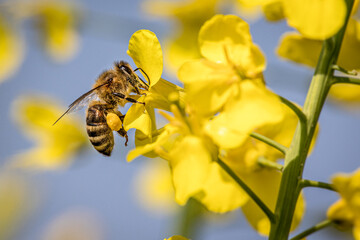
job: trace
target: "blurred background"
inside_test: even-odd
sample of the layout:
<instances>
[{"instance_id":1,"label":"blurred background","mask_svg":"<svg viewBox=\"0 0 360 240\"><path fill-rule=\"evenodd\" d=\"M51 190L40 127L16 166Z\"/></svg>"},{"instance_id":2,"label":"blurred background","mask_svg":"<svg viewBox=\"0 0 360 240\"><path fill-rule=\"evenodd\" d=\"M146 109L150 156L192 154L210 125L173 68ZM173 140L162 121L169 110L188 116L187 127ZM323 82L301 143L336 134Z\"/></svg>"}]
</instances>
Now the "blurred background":
<instances>
[{"instance_id":1,"label":"blurred background","mask_svg":"<svg viewBox=\"0 0 360 240\"><path fill-rule=\"evenodd\" d=\"M86 135L84 109L69 115L51 129L53 123L75 99L90 89L97 77L103 70L111 68L114 61L124 60L135 66L126 52L131 34L140 29L149 29L157 35L163 48L167 49L173 35L179 33L181 24L170 18L166 18L172 11L161 8L159 3L141 0L127 1L108 0L104 1L87 0L68 2L60 1L0 1L0 140L0 239L95 239L163 239L180 233L179 227L186 211L186 207L175 206L170 182L162 180L170 177L165 163L161 160L140 158L130 163L126 163L127 152L133 148L134 132L129 130L129 146L125 147L123 138L115 135L115 147L111 157L105 157L96 152L88 142ZM326 104L320 117L320 131L315 149L306 164L304 178L327 182L335 172L351 172L359 167L360 105L341 102L331 98ZM302 105L314 70L287 62L276 56L275 49L282 34L291 30L285 22L269 23L263 18L254 16L230 5L223 4L216 12L237 14L249 20L253 41L259 45L266 55L268 63L265 78L269 87L277 93ZM205 214L196 225L196 239L266 239L257 234L245 220L240 210L225 215ZM305 189L307 208L304 220L296 232L303 230L324 219L327 207L338 199L337 194L321 189ZM351 239L351 233L342 233L329 228L312 235L308 239ZM174 66L165 65L164 78L178 84ZM200 15L192 18L209 17ZM168 54L165 50L165 63Z\"/></svg>"}]
</instances>

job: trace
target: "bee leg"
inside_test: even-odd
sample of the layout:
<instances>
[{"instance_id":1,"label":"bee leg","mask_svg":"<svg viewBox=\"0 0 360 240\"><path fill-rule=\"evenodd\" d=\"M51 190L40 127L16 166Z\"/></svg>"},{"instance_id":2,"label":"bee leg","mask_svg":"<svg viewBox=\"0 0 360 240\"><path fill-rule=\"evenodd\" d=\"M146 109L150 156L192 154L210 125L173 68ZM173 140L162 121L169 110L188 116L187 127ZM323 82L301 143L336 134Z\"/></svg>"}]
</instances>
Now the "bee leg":
<instances>
[{"instance_id":1,"label":"bee leg","mask_svg":"<svg viewBox=\"0 0 360 240\"><path fill-rule=\"evenodd\" d=\"M125 137L126 141L125 142L125 146L127 146L128 141L128 137L127 132L123 127L118 131L117 132L123 137Z\"/></svg>"},{"instance_id":2,"label":"bee leg","mask_svg":"<svg viewBox=\"0 0 360 240\"><path fill-rule=\"evenodd\" d=\"M126 97L124 94L120 93L114 93L112 94L118 97L126 100L133 103L139 103L145 105L145 103L143 102L139 102L136 100L129 97Z\"/></svg>"},{"instance_id":3,"label":"bee leg","mask_svg":"<svg viewBox=\"0 0 360 240\"><path fill-rule=\"evenodd\" d=\"M117 131L120 136L125 137L126 141L125 142L125 146L127 146L128 141L128 137L127 132L124 128L123 125L119 131ZM114 113L119 117L122 122L124 122L125 115L123 115L120 111L116 110L114 110Z\"/></svg>"}]
</instances>

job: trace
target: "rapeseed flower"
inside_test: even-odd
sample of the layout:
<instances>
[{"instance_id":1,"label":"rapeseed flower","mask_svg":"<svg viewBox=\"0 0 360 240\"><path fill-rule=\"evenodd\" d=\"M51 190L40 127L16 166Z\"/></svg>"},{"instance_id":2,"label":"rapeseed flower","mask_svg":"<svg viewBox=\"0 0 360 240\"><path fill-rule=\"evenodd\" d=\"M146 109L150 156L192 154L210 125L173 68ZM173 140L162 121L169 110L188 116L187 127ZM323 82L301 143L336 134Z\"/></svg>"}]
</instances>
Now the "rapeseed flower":
<instances>
[{"instance_id":1,"label":"rapeseed flower","mask_svg":"<svg viewBox=\"0 0 360 240\"><path fill-rule=\"evenodd\" d=\"M277 52L283 58L312 67L316 66L322 46L322 41L320 40L312 39L306 36L295 33L285 33L281 40ZM345 33L337 64L343 68L349 70L353 70L360 71L360 58L358 52L360 52L360 22L354 18L350 18ZM360 86L347 84L335 84L330 91L330 95L335 99L345 102L360 102ZM353 14L356 10L359 2L357 1L354 5Z\"/></svg>"},{"instance_id":2,"label":"rapeseed flower","mask_svg":"<svg viewBox=\"0 0 360 240\"><path fill-rule=\"evenodd\" d=\"M80 20L80 11L73 3L69 2L49 0L40 0L28 4L26 10L33 19L35 26L38 31L46 51L53 59L62 62L70 59L76 54L79 47L79 37L77 28Z\"/></svg>"},{"instance_id":3,"label":"rapeseed flower","mask_svg":"<svg viewBox=\"0 0 360 240\"><path fill-rule=\"evenodd\" d=\"M265 87L262 72L265 67L265 59L258 47L252 43L248 25L242 20L235 16L217 15L204 24L200 31L199 38L200 51L205 58L187 62L179 70L179 77L185 84L185 96L180 100L179 94L169 94L170 108L173 115L164 112L160 113L169 123L154 132L154 137L152 141L141 141L137 148L129 152L127 159L130 161L140 155L159 156L168 161L171 170L176 202L182 205L186 203L189 198L193 198L200 202L210 211L221 213L230 211L242 207L252 225L262 234L267 234L270 226L262 213L252 205L250 198L220 166L217 162L219 158L225 161L238 175L255 188L256 193L265 198L265 202L274 209L277 192L280 181L281 173L275 170L261 169L257 163L258 158L263 157L267 158L271 161L275 161L283 156L263 143L256 144L249 136L250 132L257 131L277 140L286 145L290 144L297 122L296 116L280 102L280 98ZM300 200L294 220L294 226L300 221L303 211L304 201ZM245 209L255 209L249 212Z\"/></svg>"},{"instance_id":4,"label":"rapeseed flower","mask_svg":"<svg viewBox=\"0 0 360 240\"><path fill-rule=\"evenodd\" d=\"M16 71L22 62L24 54L24 45L19 35L15 29L14 24L12 24L6 19L0 15L0 72L0 82L9 77Z\"/></svg>"},{"instance_id":5,"label":"rapeseed flower","mask_svg":"<svg viewBox=\"0 0 360 240\"><path fill-rule=\"evenodd\" d=\"M163 67L163 58L160 44L155 34L148 30L139 30L133 34L129 42L129 46L128 53L132 58L138 68L141 68L145 77L149 82L149 87L148 91L144 91L144 95L138 98L137 101L145 103L145 105L141 104L133 104L128 111L124 119L124 126L125 130L132 128L138 129L137 134L141 136L144 135L150 138L152 137L152 132L156 130L154 108L169 110L168 95L173 92L179 91L181 88L161 78Z\"/></svg>"},{"instance_id":6,"label":"rapeseed flower","mask_svg":"<svg viewBox=\"0 0 360 240\"><path fill-rule=\"evenodd\" d=\"M35 146L29 150L14 156L14 162L10 163L16 166L33 168L38 169L54 169L66 167L71 163L71 157L77 153L88 141L85 135L85 128L76 118L65 118L52 127L54 122L65 110L52 100L46 97L40 97L28 96L17 99L13 107L13 117L15 121L19 126L23 133L30 139L35 142Z\"/></svg>"},{"instance_id":7,"label":"rapeseed flower","mask_svg":"<svg viewBox=\"0 0 360 240\"><path fill-rule=\"evenodd\" d=\"M359 169L351 174L338 174L333 177L332 182L334 187L339 194L341 198L328 209L327 215L329 219L333 221L338 228L343 230L352 229L354 238L358 240L360 239L360 191L360 171Z\"/></svg>"},{"instance_id":8,"label":"rapeseed flower","mask_svg":"<svg viewBox=\"0 0 360 240\"><path fill-rule=\"evenodd\" d=\"M301 33L301 35L311 39L316 39L323 40L328 38L338 32L345 22L346 10L346 5L344 0L299 0L258 0L254 1L238 0L239 3L247 7L261 7L263 10L268 20L275 21L285 18L290 26L294 28Z\"/></svg>"},{"instance_id":9,"label":"rapeseed flower","mask_svg":"<svg viewBox=\"0 0 360 240\"><path fill-rule=\"evenodd\" d=\"M240 84L245 80L251 80L251 84L255 84L262 85L263 80L262 76L262 72L265 68L265 58L258 46L252 42L248 24L237 16L231 15L216 15L204 24L199 33L199 48L203 58L186 62L179 70L178 74L179 78L185 85L187 100L191 103L195 110L201 114L210 116L216 113L228 104L232 104L233 100L239 99L241 95Z\"/></svg>"}]
</instances>

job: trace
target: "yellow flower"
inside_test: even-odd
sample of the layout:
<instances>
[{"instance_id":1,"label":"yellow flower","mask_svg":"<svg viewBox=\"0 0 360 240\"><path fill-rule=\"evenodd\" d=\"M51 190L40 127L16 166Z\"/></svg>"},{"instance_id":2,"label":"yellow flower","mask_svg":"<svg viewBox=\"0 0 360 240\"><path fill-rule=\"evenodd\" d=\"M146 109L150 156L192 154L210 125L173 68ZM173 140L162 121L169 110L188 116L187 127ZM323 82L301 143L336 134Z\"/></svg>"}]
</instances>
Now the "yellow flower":
<instances>
[{"instance_id":1,"label":"yellow flower","mask_svg":"<svg viewBox=\"0 0 360 240\"><path fill-rule=\"evenodd\" d=\"M161 78L163 67L163 60L161 46L155 34L148 30L139 30L133 34L129 42L128 54L132 57L137 67L141 68L145 76L149 82L149 90L144 92L145 95L141 96L138 100L140 102L144 102L145 106L142 104L133 104L128 111L124 119L124 126L125 130L132 128L138 129L141 133L137 131L139 135L143 134L151 139L152 133L156 128L154 107L166 110L169 110L168 94L178 91L181 89L173 84Z\"/></svg>"},{"instance_id":2,"label":"yellow flower","mask_svg":"<svg viewBox=\"0 0 360 240\"><path fill-rule=\"evenodd\" d=\"M263 157L267 158L271 161L275 161L283 156L263 143L259 143L253 139L249 138L250 133L256 131L265 135L287 146L290 144L298 120L294 113L281 103L279 97L265 87L262 78L262 72L265 67L265 59L258 47L252 43L248 25L238 17L217 15L205 23L200 31L199 38L200 50L204 59L189 61L182 66L179 71L179 77L185 84L185 93L184 100L180 101L179 95L173 94L168 96L172 104L170 108L173 116L164 112L160 114L170 122L164 128L156 131L152 141L144 140L128 155L128 161L142 154L158 155L168 161L171 169L176 201L183 206L189 198L193 198L200 202L210 211L221 213L244 207L244 211L251 224L262 234L268 234L270 225L266 217L227 173L217 163L218 158L223 159L272 208L274 208L281 177L281 173L274 170L262 170L257 163L258 158ZM294 220L294 227L300 221L304 208L304 201L300 199Z\"/></svg>"},{"instance_id":3,"label":"yellow flower","mask_svg":"<svg viewBox=\"0 0 360 240\"><path fill-rule=\"evenodd\" d=\"M262 7L268 20L279 20L283 18L286 18L289 25L299 31L304 36L311 39L318 39L323 40L328 38L337 33L344 24L346 13L346 5L344 0L258 0L254 1L238 0L241 4L247 7L254 7L258 6Z\"/></svg>"},{"instance_id":4,"label":"yellow flower","mask_svg":"<svg viewBox=\"0 0 360 240\"><path fill-rule=\"evenodd\" d=\"M64 112L63 108L48 98L44 97L35 97L28 96L20 98L16 101L13 107L13 117L25 135L35 142L35 146L31 149L15 156L15 161L13 164L17 166L28 167L43 169L54 169L66 166L70 164L71 157L83 147L88 141L82 124L76 118L65 118L60 122L53 126L54 121Z\"/></svg>"},{"instance_id":5,"label":"yellow flower","mask_svg":"<svg viewBox=\"0 0 360 240\"><path fill-rule=\"evenodd\" d=\"M0 239L16 239L16 234L20 229L34 209L36 207L39 194L29 182L29 180L19 174L12 172L2 170L0 174Z\"/></svg>"},{"instance_id":6,"label":"yellow flower","mask_svg":"<svg viewBox=\"0 0 360 240\"><path fill-rule=\"evenodd\" d=\"M354 237L356 240L360 239L360 180L360 169L357 169L354 173L350 174L339 174L335 175L332 180L334 187L342 198L332 205L328 210L327 215L330 220L333 220L336 225L341 229L346 230L352 228Z\"/></svg>"},{"instance_id":7,"label":"yellow flower","mask_svg":"<svg viewBox=\"0 0 360 240\"><path fill-rule=\"evenodd\" d=\"M187 102L190 102L196 111L203 115L211 116L233 100L240 96L240 92L239 88L242 80L251 79L257 82L261 85L262 79L262 72L265 68L265 59L259 48L252 42L248 24L238 17L231 15L216 15L204 24L199 33L199 46L203 59L188 61L180 68L178 74L179 78L185 85Z\"/></svg>"},{"instance_id":8,"label":"yellow flower","mask_svg":"<svg viewBox=\"0 0 360 240\"><path fill-rule=\"evenodd\" d=\"M320 53L322 45L322 41L310 39L295 33L286 33L280 42L277 52L283 58L312 67L316 66ZM337 63L340 66L346 69L360 71L360 56L356 53L360 52L360 22L354 19L350 19L347 27ZM352 102L360 102L360 86L345 84L337 84L332 87L329 95L335 98L335 99Z\"/></svg>"},{"instance_id":9,"label":"yellow flower","mask_svg":"<svg viewBox=\"0 0 360 240\"><path fill-rule=\"evenodd\" d=\"M72 58L77 52L79 45L79 37L77 29L81 15L81 13L77 7L73 4L74 3L54 0L40 0L26 4L19 9L24 10L23 15L32 17L34 21L35 27L37 27L45 48L48 53L53 59L61 62Z\"/></svg>"},{"instance_id":10,"label":"yellow flower","mask_svg":"<svg viewBox=\"0 0 360 240\"><path fill-rule=\"evenodd\" d=\"M14 26L7 21L4 17L0 15L0 74L0 82L9 77L17 70L21 63L23 59L24 51L24 46L22 41L18 33L16 33Z\"/></svg>"},{"instance_id":11,"label":"yellow flower","mask_svg":"<svg viewBox=\"0 0 360 240\"><path fill-rule=\"evenodd\" d=\"M147 1L144 5L144 9L152 14L169 18L174 18L179 26L176 30L175 36L169 37L165 45L166 61L165 61L175 73L178 69L185 61L198 58L200 55L198 48L198 33L200 28L206 20L210 19L216 12L218 0L191 0L189 1L180 1L176 2L160 1Z\"/></svg>"},{"instance_id":12,"label":"yellow flower","mask_svg":"<svg viewBox=\"0 0 360 240\"><path fill-rule=\"evenodd\" d=\"M130 152L128 156L129 161L138 156L149 152L154 151L161 157L168 160L172 173L172 180L175 190L175 199L178 204L183 205L192 197L199 201L210 210L216 212L226 212L237 208L243 204L247 199L247 195L238 187L234 181L215 161L217 158L217 149L210 139L204 136L201 125L202 119L194 115L189 116L189 118L185 117L174 103L171 107L174 116L171 116L166 113L160 112L169 122L154 140L156 141L138 147Z\"/></svg>"},{"instance_id":13,"label":"yellow flower","mask_svg":"<svg viewBox=\"0 0 360 240\"><path fill-rule=\"evenodd\" d=\"M148 160L145 165L140 171L136 177L135 181L135 185L137 200L147 209L157 214L167 214L175 212L176 208L173 185L172 184L168 163L160 159L155 159L153 160Z\"/></svg>"}]
</instances>

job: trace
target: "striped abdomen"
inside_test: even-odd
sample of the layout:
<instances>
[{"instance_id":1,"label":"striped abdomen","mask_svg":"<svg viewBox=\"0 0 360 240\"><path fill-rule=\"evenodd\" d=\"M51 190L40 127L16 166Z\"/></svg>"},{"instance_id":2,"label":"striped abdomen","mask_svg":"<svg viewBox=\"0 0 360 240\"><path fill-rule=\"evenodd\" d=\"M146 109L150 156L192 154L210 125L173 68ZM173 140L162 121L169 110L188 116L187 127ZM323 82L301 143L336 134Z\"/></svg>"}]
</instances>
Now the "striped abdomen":
<instances>
[{"instance_id":1,"label":"striped abdomen","mask_svg":"<svg viewBox=\"0 0 360 240\"><path fill-rule=\"evenodd\" d=\"M87 126L87 131L90 141L96 150L101 153L107 156L110 156L114 145L114 139L112 131L108 125L107 126L106 117L104 111L106 108L106 104L96 103L89 106L87 110L86 122Z\"/></svg>"}]
</instances>

